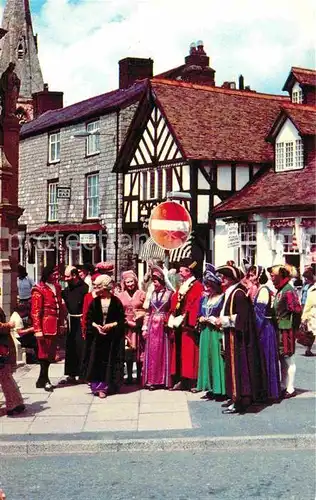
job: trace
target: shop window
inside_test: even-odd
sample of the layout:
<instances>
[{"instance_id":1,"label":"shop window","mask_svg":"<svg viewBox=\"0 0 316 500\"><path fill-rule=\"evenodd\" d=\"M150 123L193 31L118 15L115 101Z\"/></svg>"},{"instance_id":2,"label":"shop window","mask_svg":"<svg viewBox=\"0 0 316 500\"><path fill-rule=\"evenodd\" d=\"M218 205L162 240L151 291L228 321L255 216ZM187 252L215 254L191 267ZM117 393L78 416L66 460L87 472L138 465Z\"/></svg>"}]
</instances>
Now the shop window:
<instances>
[{"instance_id":1,"label":"shop window","mask_svg":"<svg viewBox=\"0 0 316 500\"><path fill-rule=\"evenodd\" d=\"M241 252L240 259L242 262L242 259L247 259L252 265L256 263L257 243L257 223L241 223L239 228L240 232L241 247L240 248Z\"/></svg>"}]
</instances>

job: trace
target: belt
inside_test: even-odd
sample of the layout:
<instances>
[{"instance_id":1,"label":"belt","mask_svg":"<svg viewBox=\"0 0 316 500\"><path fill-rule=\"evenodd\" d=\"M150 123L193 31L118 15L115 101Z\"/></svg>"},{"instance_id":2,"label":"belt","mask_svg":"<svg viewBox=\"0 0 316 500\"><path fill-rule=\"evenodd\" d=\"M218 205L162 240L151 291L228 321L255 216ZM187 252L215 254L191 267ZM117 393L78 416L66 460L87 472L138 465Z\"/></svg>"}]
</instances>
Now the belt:
<instances>
[{"instance_id":1,"label":"belt","mask_svg":"<svg viewBox=\"0 0 316 500\"><path fill-rule=\"evenodd\" d=\"M75 317L79 318L83 316L83 314L69 314L70 317Z\"/></svg>"}]
</instances>

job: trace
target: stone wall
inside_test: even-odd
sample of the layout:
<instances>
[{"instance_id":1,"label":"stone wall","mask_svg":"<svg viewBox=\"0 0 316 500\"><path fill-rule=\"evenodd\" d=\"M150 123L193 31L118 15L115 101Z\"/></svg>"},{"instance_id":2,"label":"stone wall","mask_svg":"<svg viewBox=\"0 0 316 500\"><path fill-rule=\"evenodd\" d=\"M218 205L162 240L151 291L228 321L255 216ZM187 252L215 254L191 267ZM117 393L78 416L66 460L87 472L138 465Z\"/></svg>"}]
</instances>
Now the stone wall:
<instances>
[{"instance_id":1,"label":"stone wall","mask_svg":"<svg viewBox=\"0 0 316 500\"><path fill-rule=\"evenodd\" d=\"M27 225L27 233L33 232L37 228L46 224L47 216L47 181L58 179L60 186L65 187L71 186L71 200L59 200L58 211L58 224L73 224L82 223L84 217L85 183L86 174L99 172L100 200L100 214L105 218L108 237L107 242L107 260L115 261L115 250L116 240L118 235L118 272L126 266L128 251L122 249L120 242L122 231L122 190L123 182L122 175L119 175L118 182L119 189L118 218L116 212L116 174L112 172L117 153L117 112L106 115L100 116L100 153L86 157L86 138L71 138L74 134L85 130L85 122L65 127L60 129L60 162L53 164L48 164L48 132L23 139L20 144L19 205L26 210L18 223ZM137 105L137 103L119 111L119 147L123 142ZM118 234L115 229L118 222Z\"/></svg>"}]
</instances>

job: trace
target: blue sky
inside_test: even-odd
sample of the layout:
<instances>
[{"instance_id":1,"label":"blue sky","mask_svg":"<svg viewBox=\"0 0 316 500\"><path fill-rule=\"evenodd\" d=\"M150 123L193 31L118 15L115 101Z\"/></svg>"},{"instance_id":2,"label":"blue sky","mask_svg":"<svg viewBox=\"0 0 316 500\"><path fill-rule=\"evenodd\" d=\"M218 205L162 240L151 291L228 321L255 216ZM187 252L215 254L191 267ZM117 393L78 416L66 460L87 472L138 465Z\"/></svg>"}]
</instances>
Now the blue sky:
<instances>
[{"instance_id":1,"label":"blue sky","mask_svg":"<svg viewBox=\"0 0 316 500\"><path fill-rule=\"evenodd\" d=\"M154 60L154 73L159 73L182 64L192 41L203 40L205 49L210 58L210 64L216 71L216 84L221 85L225 80L236 81L241 73L245 76L245 84L258 91L279 94L292 66L315 67L315 48L316 0L285 0L199 0L195 3L188 0L30 0L33 19L34 31L38 33L39 53L44 79L52 90L64 90L66 105L118 87L118 60L127 56L150 57ZM0 0L0 8L5 4L4 0Z\"/></svg>"}]
</instances>

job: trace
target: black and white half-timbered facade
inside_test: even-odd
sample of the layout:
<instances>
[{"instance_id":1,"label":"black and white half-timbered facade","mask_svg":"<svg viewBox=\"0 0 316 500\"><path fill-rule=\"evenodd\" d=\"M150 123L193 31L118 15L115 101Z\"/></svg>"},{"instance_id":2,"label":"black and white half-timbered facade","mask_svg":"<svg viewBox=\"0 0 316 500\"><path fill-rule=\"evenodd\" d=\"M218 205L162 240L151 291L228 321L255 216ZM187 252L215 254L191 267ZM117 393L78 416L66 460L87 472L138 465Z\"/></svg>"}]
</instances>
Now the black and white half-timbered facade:
<instances>
[{"instance_id":1,"label":"black and white half-timbered facade","mask_svg":"<svg viewBox=\"0 0 316 500\"><path fill-rule=\"evenodd\" d=\"M171 252L170 261L177 260L189 253L199 261L201 269L204 260L214 261L213 229L210 223L210 215L214 207L245 186L263 168L267 168L272 162L272 147L265 141L265 137L285 98L257 93L175 81L153 79L148 82L147 91L140 103L118 156L114 169L119 174L124 176L123 189L123 232L132 238L135 264L141 277L147 258L163 258L164 252L148 238L148 222L152 209L167 198L167 192L179 192L190 193L192 199L178 202L184 204L191 214L193 231L189 244L182 249Z\"/></svg>"}]
</instances>

